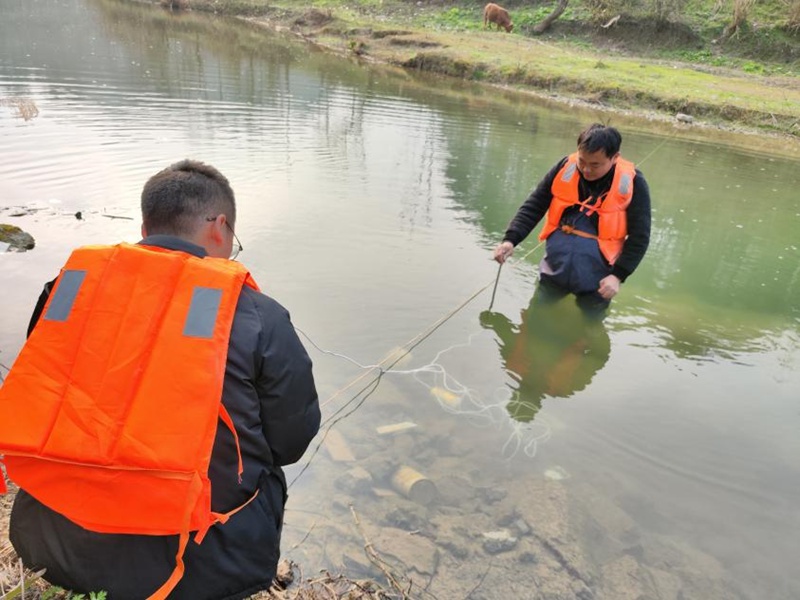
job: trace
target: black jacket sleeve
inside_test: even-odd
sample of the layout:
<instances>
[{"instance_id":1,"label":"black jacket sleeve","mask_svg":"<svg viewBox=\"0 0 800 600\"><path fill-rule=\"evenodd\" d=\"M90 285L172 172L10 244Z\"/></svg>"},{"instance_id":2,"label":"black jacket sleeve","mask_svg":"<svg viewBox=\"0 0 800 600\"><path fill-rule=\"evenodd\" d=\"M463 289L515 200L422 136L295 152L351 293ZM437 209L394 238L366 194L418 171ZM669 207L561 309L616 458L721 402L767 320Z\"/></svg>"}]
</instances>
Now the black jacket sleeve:
<instances>
[{"instance_id":1,"label":"black jacket sleeve","mask_svg":"<svg viewBox=\"0 0 800 600\"><path fill-rule=\"evenodd\" d=\"M516 246L523 241L538 224L549 208L552 198L551 188L553 180L566 161L568 157L564 157L547 173L523 203L510 223L503 239L510 242Z\"/></svg>"},{"instance_id":2,"label":"black jacket sleeve","mask_svg":"<svg viewBox=\"0 0 800 600\"><path fill-rule=\"evenodd\" d=\"M312 371L312 362L291 324L288 312L271 298L269 303L259 306L260 311L268 310L270 315L262 315L263 328L260 341L261 367L256 384L261 405L262 427L276 466L284 466L298 461L318 431L321 417L319 403Z\"/></svg>"},{"instance_id":3,"label":"black jacket sleeve","mask_svg":"<svg viewBox=\"0 0 800 600\"><path fill-rule=\"evenodd\" d=\"M42 313L56 280L55 279L43 285L45 286L37 302L30 320L27 331L27 336L30 336Z\"/></svg>"},{"instance_id":4,"label":"black jacket sleeve","mask_svg":"<svg viewBox=\"0 0 800 600\"><path fill-rule=\"evenodd\" d=\"M625 241L621 255L612 268L612 273L622 281L632 274L643 258L649 246L651 227L651 202L648 184L641 172L637 168L634 183L634 194L626 212L628 236Z\"/></svg>"}]
</instances>

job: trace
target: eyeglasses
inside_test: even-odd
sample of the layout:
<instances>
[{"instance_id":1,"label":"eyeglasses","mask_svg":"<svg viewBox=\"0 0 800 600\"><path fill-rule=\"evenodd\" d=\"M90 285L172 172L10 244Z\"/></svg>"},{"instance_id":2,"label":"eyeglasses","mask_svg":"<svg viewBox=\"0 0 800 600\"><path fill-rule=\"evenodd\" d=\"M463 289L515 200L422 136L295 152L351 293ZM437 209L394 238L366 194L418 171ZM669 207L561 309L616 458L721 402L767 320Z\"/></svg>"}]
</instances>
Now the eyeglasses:
<instances>
[{"instance_id":1,"label":"eyeglasses","mask_svg":"<svg viewBox=\"0 0 800 600\"><path fill-rule=\"evenodd\" d=\"M243 250L243 247L234 230L226 219L225 224L231 232L233 236L235 243L232 248L229 260L235 260L238 256ZM216 221L217 217L207 217L205 221L210 222Z\"/></svg>"}]
</instances>

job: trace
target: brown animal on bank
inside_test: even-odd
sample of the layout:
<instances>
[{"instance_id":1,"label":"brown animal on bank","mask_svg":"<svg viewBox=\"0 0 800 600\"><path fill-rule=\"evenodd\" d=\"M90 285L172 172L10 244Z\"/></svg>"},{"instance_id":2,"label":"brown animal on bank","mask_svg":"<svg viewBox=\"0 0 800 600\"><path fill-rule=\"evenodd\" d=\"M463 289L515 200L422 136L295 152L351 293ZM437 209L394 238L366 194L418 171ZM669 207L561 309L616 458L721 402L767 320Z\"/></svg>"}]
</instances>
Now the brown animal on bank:
<instances>
[{"instance_id":1,"label":"brown animal on bank","mask_svg":"<svg viewBox=\"0 0 800 600\"><path fill-rule=\"evenodd\" d=\"M498 30L502 27L508 32L512 31L514 27L507 10L496 4L492 3L488 3L484 9L484 28L486 28L489 22L496 24Z\"/></svg>"}]
</instances>

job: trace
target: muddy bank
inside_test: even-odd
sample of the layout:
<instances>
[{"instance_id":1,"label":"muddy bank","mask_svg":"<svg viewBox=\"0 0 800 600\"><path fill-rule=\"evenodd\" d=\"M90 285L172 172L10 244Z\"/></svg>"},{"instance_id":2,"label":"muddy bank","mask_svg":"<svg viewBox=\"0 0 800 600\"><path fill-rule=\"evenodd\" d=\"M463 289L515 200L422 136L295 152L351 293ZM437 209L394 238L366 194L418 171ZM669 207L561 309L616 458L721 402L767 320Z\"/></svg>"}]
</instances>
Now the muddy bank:
<instances>
[{"instance_id":1,"label":"muddy bank","mask_svg":"<svg viewBox=\"0 0 800 600\"><path fill-rule=\"evenodd\" d=\"M378 6L338 6L321 10L299 2L226 2L222 0L194 0L190 9L237 16L277 31L288 32L312 44L354 60L390 64L406 69L431 73L528 93L549 101L569 105L594 114L620 114L648 122L659 122L682 129L715 130L766 138L783 146L774 150L800 156L800 81L793 76L767 77L735 70L640 57L618 52L619 39L632 25L621 21L618 37L606 35L592 48L581 50L548 38L476 30L460 31L433 26L419 26L428 17L432 24L449 7L437 2L398 3L389 1ZM694 43L694 38L681 28L674 43Z\"/></svg>"}]
</instances>

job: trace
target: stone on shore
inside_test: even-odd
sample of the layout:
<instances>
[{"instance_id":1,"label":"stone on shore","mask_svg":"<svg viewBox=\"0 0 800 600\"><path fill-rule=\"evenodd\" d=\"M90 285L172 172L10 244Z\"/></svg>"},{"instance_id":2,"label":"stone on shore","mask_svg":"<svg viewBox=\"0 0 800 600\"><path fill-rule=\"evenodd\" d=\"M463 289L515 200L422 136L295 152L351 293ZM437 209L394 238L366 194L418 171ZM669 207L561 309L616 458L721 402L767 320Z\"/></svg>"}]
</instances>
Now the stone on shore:
<instances>
[{"instance_id":1,"label":"stone on shore","mask_svg":"<svg viewBox=\"0 0 800 600\"><path fill-rule=\"evenodd\" d=\"M31 235L16 226L7 224L0 224L0 251L8 251L23 252L35 248L35 240Z\"/></svg>"}]
</instances>

